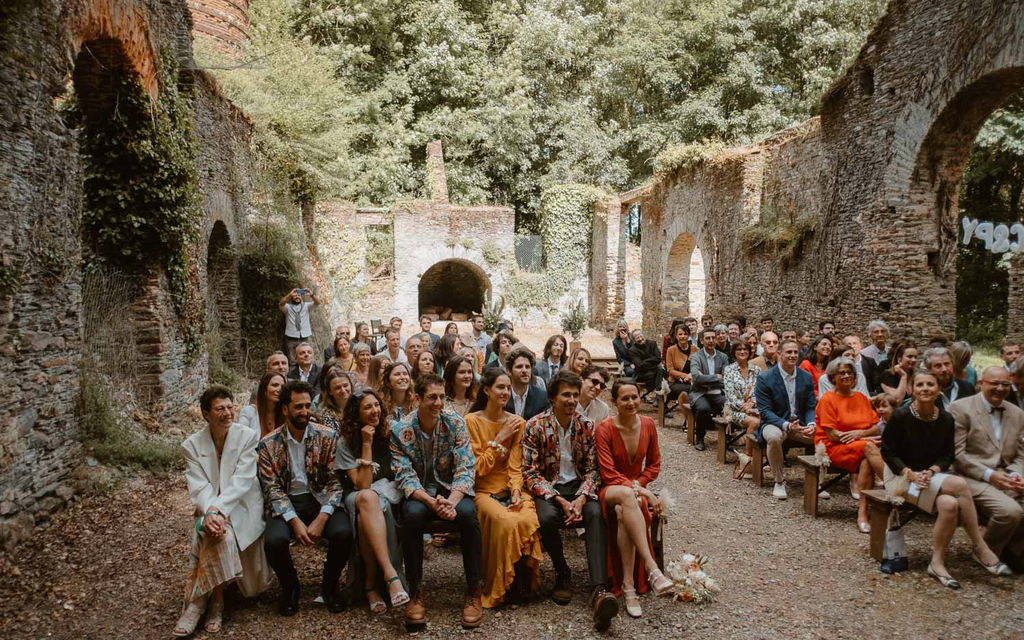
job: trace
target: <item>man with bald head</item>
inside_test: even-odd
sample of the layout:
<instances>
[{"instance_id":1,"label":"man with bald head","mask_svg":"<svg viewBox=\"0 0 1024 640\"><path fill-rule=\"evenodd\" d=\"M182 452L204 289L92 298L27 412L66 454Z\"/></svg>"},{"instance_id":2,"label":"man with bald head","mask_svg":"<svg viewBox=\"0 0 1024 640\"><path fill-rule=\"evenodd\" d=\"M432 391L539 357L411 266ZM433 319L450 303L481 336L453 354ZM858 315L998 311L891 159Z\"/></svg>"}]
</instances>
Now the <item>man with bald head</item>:
<instances>
[{"instance_id":1,"label":"man with bald head","mask_svg":"<svg viewBox=\"0 0 1024 640\"><path fill-rule=\"evenodd\" d=\"M760 345L762 349L762 355L750 360L749 364L758 368L763 372L776 365L778 360L780 340L778 334L770 330L766 330L760 337Z\"/></svg>"},{"instance_id":2,"label":"man with bald head","mask_svg":"<svg viewBox=\"0 0 1024 640\"><path fill-rule=\"evenodd\" d=\"M1024 571L1024 529L1022 525L1024 486L1024 411L1005 400L1011 389L1010 375L1004 366L990 366L984 370L980 381L981 393L951 403L949 410L955 421L955 471L965 478L979 514L989 518L984 539L994 552L1015 571Z\"/></svg>"}]
</instances>

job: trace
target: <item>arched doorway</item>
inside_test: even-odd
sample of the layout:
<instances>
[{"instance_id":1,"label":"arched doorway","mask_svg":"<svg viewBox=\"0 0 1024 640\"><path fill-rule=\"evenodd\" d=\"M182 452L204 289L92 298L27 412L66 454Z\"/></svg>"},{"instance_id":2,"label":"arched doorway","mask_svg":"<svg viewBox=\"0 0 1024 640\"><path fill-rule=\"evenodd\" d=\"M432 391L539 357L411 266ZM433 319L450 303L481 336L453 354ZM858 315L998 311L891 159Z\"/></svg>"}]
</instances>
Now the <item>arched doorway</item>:
<instances>
[{"instance_id":1,"label":"arched doorway","mask_svg":"<svg viewBox=\"0 0 1024 640\"><path fill-rule=\"evenodd\" d=\"M663 292L664 318L679 318L687 316L699 317L704 312L706 287L705 266L703 255L694 235L690 233L681 233L675 240L670 249L666 265Z\"/></svg>"},{"instance_id":2,"label":"arched doorway","mask_svg":"<svg viewBox=\"0 0 1024 640\"><path fill-rule=\"evenodd\" d=\"M463 259L447 259L434 264L420 277L418 292L420 314L437 314L440 319L452 319L456 314L465 315L481 312L484 304L491 297L491 287L489 279L483 269L474 263Z\"/></svg>"},{"instance_id":3,"label":"arched doorway","mask_svg":"<svg viewBox=\"0 0 1024 640\"><path fill-rule=\"evenodd\" d=\"M985 158L985 146L996 133L982 127L991 120L998 119L1005 108L1017 111L1010 116L1024 118L1024 107L1020 98L1024 85L1024 68L1016 67L989 74L961 89L936 118L920 145L910 182L908 204L896 209L905 224L921 225L924 254L917 267L932 281L933 289L920 296L928 300L956 300L956 316L948 310L934 326L942 334L955 331L956 335L973 341L996 342L1004 332L1020 333L1005 324L1009 275L996 257L986 254L992 244L968 237L963 218L1007 223L1008 228L1020 215L1010 211L996 211L1004 204L1013 211L1019 203L1020 178L1006 173L998 164L1006 161L1006 154L994 153ZM1018 190L1018 196L1000 197L992 186L1002 178L1008 191ZM1011 294L1009 300L1011 325L1016 315L1013 310L1024 305ZM1010 271L1019 269L1019 261L1010 261Z\"/></svg>"},{"instance_id":4,"label":"arched doorway","mask_svg":"<svg viewBox=\"0 0 1024 640\"><path fill-rule=\"evenodd\" d=\"M215 360L219 359L224 364L238 369L242 363L240 343L241 337L238 294L239 288L239 275L235 256L231 249L231 240L225 224L219 220L214 224L209 240L207 256L207 301L208 325L211 329L210 350L211 368L220 365Z\"/></svg>"}]
</instances>

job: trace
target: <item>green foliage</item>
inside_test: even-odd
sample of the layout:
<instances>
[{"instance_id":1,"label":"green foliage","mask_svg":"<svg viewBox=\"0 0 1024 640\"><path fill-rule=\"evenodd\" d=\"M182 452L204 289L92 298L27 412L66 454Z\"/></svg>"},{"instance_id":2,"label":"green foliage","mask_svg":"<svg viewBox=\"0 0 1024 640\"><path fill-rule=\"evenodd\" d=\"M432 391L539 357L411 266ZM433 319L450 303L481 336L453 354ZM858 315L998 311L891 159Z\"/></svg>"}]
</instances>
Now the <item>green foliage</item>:
<instances>
[{"instance_id":1,"label":"green foliage","mask_svg":"<svg viewBox=\"0 0 1024 640\"><path fill-rule=\"evenodd\" d=\"M192 96L178 87L178 63L173 51L162 52L158 100L153 105L138 76L129 72L112 73L108 79L118 107L112 112L85 113L77 100L69 99L63 107L72 122L81 122L80 145L84 166L82 232L92 258L131 272L142 272L161 267L166 270L172 299L181 324L189 360L203 348L200 328L205 324L204 306L198 298L198 277L188 251L197 241L202 213L199 204ZM51 277L58 277L67 266L58 251L44 247L36 252L43 271Z\"/></svg>"},{"instance_id":2,"label":"green foliage","mask_svg":"<svg viewBox=\"0 0 1024 640\"><path fill-rule=\"evenodd\" d=\"M241 331L251 353L261 353L261 358L278 348L277 339L278 329L283 329L283 317L277 305L284 294L300 284L301 273L298 266L304 247L296 232L298 225L287 226L275 220L265 219L252 224L250 236L240 246L238 263L240 288L246 294L241 297L240 311Z\"/></svg>"},{"instance_id":3,"label":"green foliage","mask_svg":"<svg viewBox=\"0 0 1024 640\"><path fill-rule=\"evenodd\" d=\"M751 253L762 251L770 253L785 267L795 262L802 254L804 246L817 230L818 220L798 216L794 218L769 218L757 224L744 228L740 234L741 245L746 252Z\"/></svg>"},{"instance_id":4,"label":"green foliage","mask_svg":"<svg viewBox=\"0 0 1024 640\"><path fill-rule=\"evenodd\" d=\"M263 144L280 153L282 167L295 166L317 177L322 190L355 202L384 204L427 195L423 150L430 139L444 139L449 191L454 202L475 203L490 201L514 206L519 230L538 228L543 184L588 183L626 189L648 177L655 156L670 145L717 138L731 146L796 123L813 114L819 96L849 63L885 5L884 0L636 0L569 2L562 0L495 0L491 2L444 0L252 0L252 66L218 73L231 96L261 124Z\"/></svg>"},{"instance_id":5,"label":"green foliage","mask_svg":"<svg viewBox=\"0 0 1024 640\"><path fill-rule=\"evenodd\" d=\"M563 331L571 334L574 340L579 340L580 336L586 327L587 319L587 315L581 298L565 313L561 314L561 326Z\"/></svg>"},{"instance_id":6,"label":"green foliage","mask_svg":"<svg viewBox=\"0 0 1024 640\"><path fill-rule=\"evenodd\" d=\"M206 341L209 346L208 359L208 379L210 384L219 384L234 390L242 389L246 384L246 379L239 373L230 367L223 359L224 340L217 328L213 328L207 334Z\"/></svg>"},{"instance_id":7,"label":"green foliage","mask_svg":"<svg viewBox=\"0 0 1024 640\"><path fill-rule=\"evenodd\" d=\"M959 203L961 216L1010 225L1022 221L1021 201L1024 190L1024 92L1014 97L990 117L977 136L962 180ZM957 336L975 345L997 346L1006 334L1009 290L1008 262L1003 256L987 251L979 241L959 245L957 259ZM960 226L956 226L959 244Z\"/></svg>"},{"instance_id":8,"label":"green foliage","mask_svg":"<svg viewBox=\"0 0 1024 640\"><path fill-rule=\"evenodd\" d=\"M724 155L724 146L719 140L713 140L694 143L684 143L673 145L657 155L654 161L655 172L669 175L681 170L694 168L707 164L712 164Z\"/></svg>"},{"instance_id":9,"label":"green foliage","mask_svg":"<svg viewBox=\"0 0 1024 640\"><path fill-rule=\"evenodd\" d=\"M394 251L394 241L393 224L370 226L366 228L366 267L369 273L385 272L389 275L393 273L395 256Z\"/></svg>"},{"instance_id":10,"label":"green foliage","mask_svg":"<svg viewBox=\"0 0 1024 640\"><path fill-rule=\"evenodd\" d=\"M483 308L484 326L484 330L493 335L497 330L500 323L503 319L503 315L505 307L505 297L499 296L497 300L493 300L489 303L485 303Z\"/></svg>"},{"instance_id":11,"label":"green foliage","mask_svg":"<svg viewBox=\"0 0 1024 640\"><path fill-rule=\"evenodd\" d=\"M179 443L168 441L147 433L127 416L117 411L109 388L100 376L85 369L81 378L80 410L82 442L97 460L106 464L158 472L164 472L183 467Z\"/></svg>"},{"instance_id":12,"label":"green foliage","mask_svg":"<svg viewBox=\"0 0 1024 640\"><path fill-rule=\"evenodd\" d=\"M493 239L486 239L481 247L482 256L486 264L491 267L496 267L512 260L507 251L502 250Z\"/></svg>"}]
</instances>

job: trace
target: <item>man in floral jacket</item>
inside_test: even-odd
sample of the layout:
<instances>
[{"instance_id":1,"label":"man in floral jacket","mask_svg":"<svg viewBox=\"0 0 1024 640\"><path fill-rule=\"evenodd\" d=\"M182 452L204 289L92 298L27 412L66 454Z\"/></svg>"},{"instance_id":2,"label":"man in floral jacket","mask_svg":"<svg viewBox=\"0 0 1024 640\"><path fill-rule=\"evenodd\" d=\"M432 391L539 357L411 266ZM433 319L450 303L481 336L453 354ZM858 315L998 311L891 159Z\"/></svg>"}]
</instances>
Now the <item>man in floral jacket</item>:
<instances>
[{"instance_id":1,"label":"man in floral jacket","mask_svg":"<svg viewBox=\"0 0 1024 640\"><path fill-rule=\"evenodd\" d=\"M480 526L474 501L475 460L464 420L457 413L442 410L445 400L444 381L433 373L419 376L415 389L419 404L417 412L393 424L390 439L391 459L396 482L405 497L402 503L402 540L407 581L410 587L411 599L406 609L406 625L409 630L419 630L425 623L425 609L422 591L423 537L429 524L436 519L453 522L460 534L464 568L467 584L461 625L468 629L478 627L482 619L481 587L482 583L482 558Z\"/></svg>"},{"instance_id":2,"label":"man in floral jacket","mask_svg":"<svg viewBox=\"0 0 1024 640\"><path fill-rule=\"evenodd\" d=\"M314 545L322 538L328 542L328 551L323 573L321 593L329 610L335 612L343 611L345 604L338 591L338 582L349 554L353 537L349 517L345 511L341 484L334 470L338 435L333 430L310 422L313 389L307 382L291 381L281 391L279 400L283 409L285 424L269 433L257 446L258 474L264 497L266 526L264 534L264 546L269 563L277 576L282 588L279 613L288 617L297 613L299 598L299 580L288 546L292 537L304 545Z\"/></svg>"},{"instance_id":3,"label":"man in floral jacket","mask_svg":"<svg viewBox=\"0 0 1024 640\"><path fill-rule=\"evenodd\" d=\"M606 530L597 494L600 479L593 422L577 410L582 381L577 374L564 369L557 372L548 382L548 396L553 405L527 422L522 439L523 456L522 469L525 485L535 498L543 545L550 555L556 571L556 580L552 597L557 604L568 604L571 598L571 573L565 558L559 528L584 526L594 626L600 631L606 631L618 611L617 599L607 590Z\"/></svg>"}]
</instances>

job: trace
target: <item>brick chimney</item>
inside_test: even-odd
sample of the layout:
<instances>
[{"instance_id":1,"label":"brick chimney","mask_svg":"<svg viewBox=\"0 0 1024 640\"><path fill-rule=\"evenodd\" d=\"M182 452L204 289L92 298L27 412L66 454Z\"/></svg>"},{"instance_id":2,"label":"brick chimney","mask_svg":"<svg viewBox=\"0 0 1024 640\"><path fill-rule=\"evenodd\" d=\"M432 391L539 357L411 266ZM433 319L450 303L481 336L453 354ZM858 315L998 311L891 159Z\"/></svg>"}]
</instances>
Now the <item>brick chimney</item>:
<instances>
[{"instance_id":1,"label":"brick chimney","mask_svg":"<svg viewBox=\"0 0 1024 640\"><path fill-rule=\"evenodd\" d=\"M249 0L188 0L188 4L193 20L193 34L195 38L205 38L211 40L219 51L235 57L240 56L249 40L249 20L248 16Z\"/></svg>"},{"instance_id":2,"label":"brick chimney","mask_svg":"<svg viewBox=\"0 0 1024 640\"><path fill-rule=\"evenodd\" d=\"M427 175L429 194L430 198L433 202L447 204L450 202L445 173L442 144L440 140L436 140L427 144Z\"/></svg>"}]
</instances>

